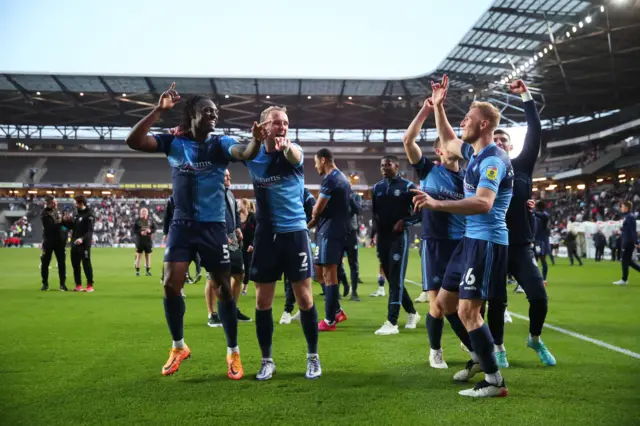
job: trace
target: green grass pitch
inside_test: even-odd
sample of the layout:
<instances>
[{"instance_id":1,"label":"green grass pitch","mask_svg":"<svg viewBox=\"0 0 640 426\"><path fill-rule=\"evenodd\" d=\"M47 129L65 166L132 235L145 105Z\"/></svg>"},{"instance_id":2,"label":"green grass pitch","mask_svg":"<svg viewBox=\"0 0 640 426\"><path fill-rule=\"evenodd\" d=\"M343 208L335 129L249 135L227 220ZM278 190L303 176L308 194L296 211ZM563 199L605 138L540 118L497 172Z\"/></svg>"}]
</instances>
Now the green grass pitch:
<instances>
[{"instance_id":1,"label":"green grass pitch","mask_svg":"<svg viewBox=\"0 0 640 426\"><path fill-rule=\"evenodd\" d=\"M503 371L511 394L505 399L471 400L456 395L466 385L454 384L451 377L468 360L448 325L444 326L443 347L450 370L434 370L428 366L428 343L424 322L428 304L416 305L422 318L417 330L403 330L407 313L401 312L399 336L377 336L373 334L385 319L386 300L367 297L375 290L378 267L373 249L361 249L360 262L363 283L360 287L361 303L343 302L349 319L337 332L320 335L320 354L324 376L312 382L304 378L306 344L299 323L283 326L278 324L284 302L281 282L274 305L274 358L279 372L269 383L254 380L260 360L254 324L239 324L239 343L246 377L237 383L226 378L226 346L222 329L208 329L202 284L186 286L185 339L194 354L173 377L161 377L160 370L167 357L171 341L163 313L162 288L159 282L161 249L154 254L154 277L134 277L132 249L94 249L92 254L96 279L96 293L58 293L57 269L51 269L50 287L55 291L40 293L39 252L33 249L5 249L0 252L0 323L3 365L0 369L0 425L168 424L205 425L223 424L438 425L554 425L583 424L624 425L640 424L640 360L546 328L542 337L559 362L553 369L542 366L535 353L525 346L529 323L519 319L507 325L505 342L511 367ZM610 283L620 278L620 265L609 261L598 264L588 260L584 267L570 267L564 258L549 271L549 323L639 353L640 349L640 277L632 273L629 287L616 287ZM526 316L528 307L524 295L510 293L509 310ZM418 252L412 249L407 280L421 281ZM240 299L240 308L254 317L254 289ZM406 283L413 299L420 293L417 285ZM316 297L320 317L324 311L324 301ZM68 285L73 284L68 262Z\"/></svg>"}]
</instances>

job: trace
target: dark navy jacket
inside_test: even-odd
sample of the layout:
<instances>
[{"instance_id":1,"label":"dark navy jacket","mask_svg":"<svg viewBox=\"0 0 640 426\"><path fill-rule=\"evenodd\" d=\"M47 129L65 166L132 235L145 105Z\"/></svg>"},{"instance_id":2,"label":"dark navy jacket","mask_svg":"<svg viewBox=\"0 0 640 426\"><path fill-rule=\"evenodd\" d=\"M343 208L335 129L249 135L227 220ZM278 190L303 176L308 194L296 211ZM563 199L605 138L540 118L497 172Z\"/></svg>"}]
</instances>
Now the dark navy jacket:
<instances>
[{"instance_id":1,"label":"dark navy jacket","mask_svg":"<svg viewBox=\"0 0 640 426\"><path fill-rule=\"evenodd\" d=\"M405 228L421 221L421 213L414 214L413 209L413 197L415 194L410 189L417 189L414 183L399 176L391 179L383 179L374 185L372 197L373 219L372 238L376 233L391 234L394 226L399 220L403 220L405 224Z\"/></svg>"},{"instance_id":2,"label":"dark navy jacket","mask_svg":"<svg viewBox=\"0 0 640 426\"><path fill-rule=\"evenodd\" d=\"M631 245L635 245L638 243L638 239L636 225L636 219L633 214L627 213L623 221L621 237L622 239L622 248L627 247Z\"/></svg>"},{"instance_id":3,"label":"dark navy jacket","mask_svg":"<svg viewBox=\"0 0 640 426\"><path fill-rule=\"evenodd\" d=\"M526 204L532 195L532 175L540 148L541 138L541 124L535 101L531 100L524 103L524 107L527 124L527 130L522 151L517 157L511 160L514 173L513 194L506 217L507 226L509 231L509 245L522 245L534 242L534 220Z\"/></svg>"}]
</instances>

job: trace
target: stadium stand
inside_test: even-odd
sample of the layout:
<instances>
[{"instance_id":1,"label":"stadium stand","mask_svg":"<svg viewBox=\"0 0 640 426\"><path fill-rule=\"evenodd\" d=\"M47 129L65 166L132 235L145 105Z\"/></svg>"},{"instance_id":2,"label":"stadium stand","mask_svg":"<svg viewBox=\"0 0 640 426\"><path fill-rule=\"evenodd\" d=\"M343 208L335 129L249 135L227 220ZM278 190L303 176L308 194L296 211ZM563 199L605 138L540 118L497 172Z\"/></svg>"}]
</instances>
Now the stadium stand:
<instances>
[{"instance_id":1,"label":"stadium stand","mask_svg":"<svg viewBox=\"0 0 640 426\"><path fill-rule=\"evenodd\" d=\"M14 182L18 177L25 169L33 164L37 159L34 157L0 157L0 182Z\"/></svg>"},{"instance_id":2,"label":"stadium stand","mask_svg":"<svg viewBox=\"0 0 640 426\"><path fill-rule=\"evenodd\" d=\"M125 183L171 183L171 172L167 163L167 159L163 157L153 158L125 158L122 159L120 166L123 172L120 182Z\"/></svg>"},{"instance_id":3,"label":"stadium stand","mask_svg":"<svg viewBox=\"0 0 640 426\"><path fill-rule=\"evenodd\" d=\"M102 167L107 167L110 163L110 159L104 158L78 158L56 157L49 157L45 163L46 171L40 179L41 182L60 183L91 183L96 180L96 176Z\"/></svg>"}]
</instances>

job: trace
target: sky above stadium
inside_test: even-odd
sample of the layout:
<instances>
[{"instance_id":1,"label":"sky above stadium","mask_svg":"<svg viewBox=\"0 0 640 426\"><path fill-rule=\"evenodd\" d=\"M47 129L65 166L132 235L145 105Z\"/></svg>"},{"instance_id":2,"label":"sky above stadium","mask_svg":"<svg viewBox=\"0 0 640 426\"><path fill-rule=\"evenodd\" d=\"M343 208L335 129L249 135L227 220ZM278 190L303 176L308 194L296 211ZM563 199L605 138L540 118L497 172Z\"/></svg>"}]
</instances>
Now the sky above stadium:
<instances>
[{"instance_id":1,"label":"sky above stadium","mask_svg":"<svg viewBox=\"0 0 640 426\"><path fill-rule=\"evenodd\" d=\"M205 0L156 0L152 1L118 0L99 2L80 0L0 0L0 38L3 42L0 72L235 77L401 78L422 75L433 71L489 6L491 0L393 0L325 0L321 3L298 0L209 1Z\"/></svg>"}]
</instances>

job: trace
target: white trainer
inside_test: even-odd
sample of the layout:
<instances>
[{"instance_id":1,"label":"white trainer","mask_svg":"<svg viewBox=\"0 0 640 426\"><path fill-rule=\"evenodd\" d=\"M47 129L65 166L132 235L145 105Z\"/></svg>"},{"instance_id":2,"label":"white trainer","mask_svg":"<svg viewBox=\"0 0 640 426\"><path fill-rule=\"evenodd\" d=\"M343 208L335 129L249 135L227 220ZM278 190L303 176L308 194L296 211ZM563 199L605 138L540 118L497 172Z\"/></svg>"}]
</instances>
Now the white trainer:
<instances>
[{"instance_id":1,"label":"white trainer","mask_svg":"<svg viewBox=\"0 0 640 426\"><path fill-rule=\"evenodd\" d=\"M479 363L476 363L471 360L469 360L466 365L464 369L456 373L453 378L456 381L461 381L465 382L470 380L477 374L482 371Z\"/></svg>"},{"instance_id":2,"label":"white trainer","mask_svg":"<svg viewBox=\"0 0 640 426\"><path fill-rule=\"evenodd\" d=\"M615 285L628 285L628 281L620 280L612 283Z\"/></svg>"},{"instance_id":3,"label":"white trainer","mask_svg":"<svg viewBox=\"0 0 640 426\"><path fill-rule=\"evenodd\" d=\"M415 329L421 318L421 317L417 312L414 314L408 314L407 322L405 326L405 329Z\"/></svg>"},{"instance_id":4,"label":"white trainer","mask_svg":"<svg viewBox=\"0 0 640 426\"><path fill-rule=\"evenodd\" d=\"M370 294L371 297L382 297L386 296L385 290L383 286L379 286L375 293Z\"/></svg>"},{"instance_id":5,"label":"white trainer","mask_svg":"<svg viewBox=\"0 0 640 426\"><path fill-rule=\"evenodd\" d=\"M295 314L291 316L291 321L299 321L300 319L300 310L298 310Z\"/></svg>"},{"instance_id":6,"label":"white trainer","mask_svg":"<svg viewBox=\"0 0 640 426\"><path fill-rule=\"evenodd\" d=\"M505 310L504 315L504 322L507 323L513 323L513 320L511 316L508 311Z\"/></svg>"},{"instance_id":7,"label":"white trainer","mask_svg":"<svg viewBox=\"0 0 640 426\"><path fill-rule=\"evenodd\" d=\"M430 349L429 362L431 367L437 369L447 369L448 367L447 363L444 361L443 357L443 353L442 349L436 350Z\"/></svg>"},{"instance_id":8,"label":"white trainer","mask_svg":"<svg viewBox=\"0 0 640 426\"><path fill-rule=\"evenodd\" d=\"M525 293L525 290L521 287L523 286L518 285L515 290L515 293Z\"/></svg>"},{"instance_id":9,"label":"white trainer","mask_svg":"<svg viewBox=\"0 0 640 426\"><path fill-rule=\"evenodd\" d=\"M275 365L272 359L262 359L260 369L256 376L256 379L262 381L268 380L272 378L276 371Z\"/></svg>"},{"instance_id":10,"label":"white trainer","mask_svg":"<svg viewBox=\"0 0 640 426\"><path fill-rule=\"evenodd\" d=\"M420 295L420 296L415 299L414 302L421 303L425 303L429 302L429 295L427 291L423 291Z\"/></svg>"},{"instance_id":11,"label":"white trainer","mask_svg":"<svg viewBox=\"0 0 640 426\"><path fill-rule=\"evenodd\" d=\"M396 325L391 324L389 321L385 321L381 328L376 331L375 330L375 335L388 335L399 334L398 326Z\"/></svg>"},{"instance_id":12,"label":"white trainer","mask_svg":"<svg viewBox=\"0 0 640 426\"><path fill-rule=\"evenodd\" d=\"M281 324L287 325L291 323L292 317L290 313L285 311L286 312L283 312L279 322Z\"/></svg>"},{"instance_id":13,"label":"white trainer","mask_svg":"<svg viewBox=\"0 0 640 426\"><path fill-rule=\"evenodd\" d=\"M460 391L458 395L477 398L494 397L506 397L508 394L508 390L503 380L500 385L495 385L491 384L484 380L480 381L474 388Z\"/></svg>"},{"instance_id":14,"label":"white trainer","mask_svg":"<svg viewBox=\"0 0 640 426\"><path fill-rule=\"evenodd\" d=\"M322 375L322 371L318 355L315 354L307 356L307 369L305 375L306 379L316 379Z\"/></svg>"}]
</instances>

